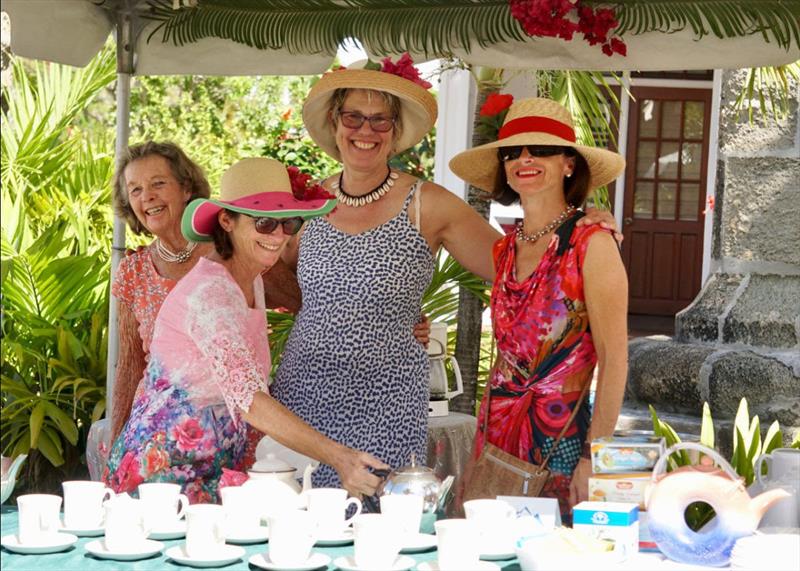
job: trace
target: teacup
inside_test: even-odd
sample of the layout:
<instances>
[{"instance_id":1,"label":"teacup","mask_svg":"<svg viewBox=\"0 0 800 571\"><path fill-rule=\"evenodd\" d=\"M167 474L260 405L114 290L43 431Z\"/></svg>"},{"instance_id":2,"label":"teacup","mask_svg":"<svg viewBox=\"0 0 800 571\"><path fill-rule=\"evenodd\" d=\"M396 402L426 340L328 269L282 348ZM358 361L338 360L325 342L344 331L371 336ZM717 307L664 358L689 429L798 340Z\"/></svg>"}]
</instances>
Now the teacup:
<instances>
[{"instance_id":1,"label":"teacup","mask_svg":"<svg viewBox=\"0 0 800 571\"><path fill-rule=\"evenodd\" d=\"M320 537L336 537L342 534L344 530L362 510L362 505L360 499L352 497L348 498L346 490L335 488L314 488L303 493L307 498L307 510L318 521ZM349 518L345 519L345 514L350 506L355 506L355 514Z\"/></svg>"},{"instance_id":2,"label":"teacup","mask_svg":"<svg viewBox=\"0 0 800 571\"><path fill-rule=\"evenodd\" d=\"M169 529L174 527L184 516L189 503L188 497L181 493L181 486L177 484L158 482L156 483L143 483L138 486L139 497L143 502L148 524L152 529Z\"/></svg>"},{"instance_id":3,"label":"teacup","mask_svg":"<svg viewBox=\"0 0 800 571\"><path fill-rule=\"evenodd\" d=\"M28 494L17 497L17 502L19 513L19 522L18 535L19 543L25 545L31 545L47 543L57 534L60 527L59 515L62 498L56 495L46 494Z\"/></svg>"},{"instance_id":4,"label":"teacup","mask_svg":"<svg viewBox=\"0 0 800 571\"><path fill-rule=\"evenodd\" d=\"M228 534L252 531L260 526L261 520L260 506L258 502L254 502L250 490L237 486L225 486L220 491L221 498L226 517L225 529Z\"/></svg>"},{"instance_id":5,"label":"teacup","mask_svg":"<svg viewBox=\"0 0 800 571\"><path fill-rule=\"evenodd\" d=\"M447 519L434 522L436 532L438 552L438 566L440 571L463 571L479 568L480 546L478 542L479 536L478 529L474 521L466 519Z\"/></svg>"},{"instance_id":6,"label":"teacup","mask_svg":"<svg viewBox=\"0 0 800 571\"><path fill-rule=\"evenodd\" d=\"M269 532L269 548L268 555L271 563L281 566L295 566L300 565L309 559L312 548L318 537L318 527L316 518L308 512L299 510L288 510L268 516Z\"/></svg>"},{"instance_id":7,"label":"teacup","mask_svg":"<svg viewBox=\"0 0 800 571\"><path fill-rule=\"evenodd\" d=\"M122 553L136 551L146 540L151 530L147 523L145 510L142 501L132 499L126 495L120 495L104 502L105 518L105 546L108 551Z\"/></svg>"},{"instance_id":8,"label":"teacup","mask_svg":"<svg viewBox=\"0 0 800 571\"><path fill-rule=\"evenodd\" d=\"M415 494L389 494L380 497L380 505L381 513L387 516L392 522L395 528L395 533L405 537L419 533L421 523L423 508L423 497Z\"/></svg>"},{"instance_id":9,"label":"teacup","mask_svg":"<svg viewBox=\"0 0 800 571\"><path fill-rule=\"evenodd\" d=\"M225 545L225 511L222 506L213 504L195 504L186 509L186 551L189 557L199 559L206 558L210 559L218 555Z\"/></svg>"},{"instance_id":10,"label":"teacup","mask_svg":"<svg viewBox=\"0 0 800 571\"><path fill-rule=\"evenodd\" d=\"M66 481L62 484L64 495L64 522L66 527L70 529L86 530L99 528L103 526L105 512L102 504L116 494L101 482L89 481Z\"/></svg>"},{"instance_id":11,"label":"teacup","mask_svg":"<svg viewBox=\"0 0 800 571\"><path fill-rule=\"evenodd\" d=\"M495 499L480 499L464 502L463 506L467 519L476 523L480 539L481 553L494 552L513 553L518 533L515 533L516 511L512 505L504 501Z\"/></svg>"},{"instance_id":12,"label":"teacup","mask_svg":"<svg viewBox=\"0 0 800 571\"><path fill-rule=\"evenodd\" d=\"M375 570L392 568L400 550L402 537L398 534L395 521L387 515L381 514L362 514L355 518L353 523L354 535L354 555L356 564L359 568Z\"/></svg>"},{"instance_id":13,"label":"teacup","mask_svg":"<svg viewBox=\"0 0 800 571\"><path fill-rule=\"evenodd\" d=\"M772 449L770 453L761 455L756 462L754 466L754 470L759 483L765 486L769 483L774 484L787 484L793 486L797 486L800 481L800 449L782 448ZM762 476L762 467L765 462L767 469L767 473L766 477Z\"/></svg>"}]
</instances>

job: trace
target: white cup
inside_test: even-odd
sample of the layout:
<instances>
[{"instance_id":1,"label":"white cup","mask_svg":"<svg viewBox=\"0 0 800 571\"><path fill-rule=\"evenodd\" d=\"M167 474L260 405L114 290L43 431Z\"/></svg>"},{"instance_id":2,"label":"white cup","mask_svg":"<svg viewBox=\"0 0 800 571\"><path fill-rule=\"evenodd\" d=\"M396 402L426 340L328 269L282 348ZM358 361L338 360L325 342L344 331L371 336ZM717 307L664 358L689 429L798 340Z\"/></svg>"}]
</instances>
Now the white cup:
<instances>
[{"instance_id":1,"label":"white cup","mask_svg":"<svg viewBox=\"0 0 800 571\"><path fill-rule=\"evenodd\" d=\"M348 498L346 490L337 488L314 488L305 492L308 512L318 521L320 537L335 537L341 535L346 527L362 512L362 502L357 498L352 497ZM345 520L345 513L351 505L356 507L356 513L351 517Z\"/></svg>"},{"instance_id":2,"label":"white cup","mask_svg":"<svg viewBox=\"0 0 800 571\"><path fill-rule=\"evenodd\" d=\"M372 570L391 569L395 562L401 547L402 538L397 532L394 520L385 514L362 514L355 518L353 523L354 535L354 555L356 564L359 568Z\"/></svg>"},{"instance_id":3,"label":"white cup","mask_svg":"<svg viewBox=\"0 0 800 571\"><path fill-rule=\"evenodd\" d=\"M238 532L251 532L255 529L259 528L261 521L261 515L259 503L255 502L253 497L249 490L239 486L225 486L220 491L221 498L226 517L225 529L228 534L234 534Z\"/></svg>"},{"instance_id":4,"label":"white cup","mask_svg":"<svg viewBox=\"0 0 800 571\"><path fill-rule=\"evenodd\" d=\"M395 533L405 537L411 536L419 533L421 523L423 508L423 497L415 494L390 494L380 497L380 503L381 513L387 516L392 522L396 531Z\"/></svg>"},{"instance_id":5,"label":"white cup","mask_svg":"<svg viewBox=\"0 0 800 571\"><path fill-rule=\"evenodd\" d=\"M477 527L472 520L462 519L447 519L436 521L434 525L437 537L438 557L438 566L441 571L467 571L479 568L480 564L480 546L478 542L479 536Z\"/></svg>"},{"instance_id":6,"label":"white cup","mask_svg":"<svg viewBox=\"0 0 800 571\"><path fill-rule=\"evenodd\" d=\"M222 506L213 504L197 504L189 506L186 510L186 551L189 557L198 559L207 558L211 559L219 555L220 550L224 548L225 542L225 511Z\"/></svg>"},{"instance_id":7,"label":"white cup","mask_svg":"<svg viewBox=\"0 0 800 571\"><path fill-rule=\"evenodd\" d=\"M317 532L318 528L317 521L309 512L298 510L289 510L270 515L268 519L269 531L269 548L268 555L271 563L281 566L299 566L309 559L312 548L318 537Z\"/></svg>"},{"instance_id":8,"label":"white cup","mask_svg":"<svg viewBox=\"0 0 800 571\"><path fill-rule=\"evenodd\" d=\"M146 521L145 511L142 501L129 498L125 495L113 498L104 502L105 518L105 546L108 551L120 553L133 552L140 548L147 538L151 530Z\"/></svg>"},{"instance_id":9,"label":"white cup","mask_svg":"<svg viewBox=\"0 0 800 571\"><path fill-rule=\"evenodd\" d=\"M494 499L479 499L465 502L463 505L467 519L475 522L480 537L481 553L501 552L506 553L513 553L517 537L515 533L516 511L514 507L505 501Z\"/></svg>"},{"instance_id":10,"label":"white cup","mask_svg":"<svg viewBox=\"0 0 800 571\"><path fill-rule=\"evenodd\" d=\"M62 484L64 496L64 523L67 528L79 530L97 529L103 526L105 511L102 503L116 494L101 482L91 481L67 481Z\"/></svg>"},{"instance_id":11,"label":"white cup","mask_svg":"<svg viewBox=\"0 0 800 571\"><path fill-rule=\"evenodd\" d=\"M174 527L184 516L189 503L188 497L181 493L181 486L176 483L143 483L138 486L139 498L143 501L148 525L153 529L169 529Z\"/></svg>"},{"instance_id":12,"label":"white cup","mask_svg":"<svg viewBox=\"0 0 800 571\"><path fill-rule=\"evenodd\" d=\"M770 453L761 455L755 463L754 469L758 482L763 485L772 484L785 484L793 486L797 486L800 481L800 449L782 448L772 449ZM765 462L767 466L767 476L762 476L762 466Z\"/></svg>"},{"instance_id":13,"label":"white cup","mask_svg":"<svg viewBox=\"0 0 800 571\"><path fill-rule=\"evenodd\" d=\"M20 544L26 545L45 544L51 541L60 528L59 514L62 498L56 495L46 494L30 494L17 497L17 502L19 513L18 520L19 524L18 531L18 536Z\"/></svg>"}]
</instances>

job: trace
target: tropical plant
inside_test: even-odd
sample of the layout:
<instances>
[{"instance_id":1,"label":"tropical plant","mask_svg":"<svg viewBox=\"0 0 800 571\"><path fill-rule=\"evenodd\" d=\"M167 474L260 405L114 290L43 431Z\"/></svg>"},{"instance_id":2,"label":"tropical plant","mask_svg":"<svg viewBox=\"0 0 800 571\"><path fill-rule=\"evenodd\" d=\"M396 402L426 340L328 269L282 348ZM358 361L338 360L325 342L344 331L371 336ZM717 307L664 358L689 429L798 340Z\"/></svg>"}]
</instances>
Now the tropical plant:
<instances>
[{"instance_id":1,"label":"tropical plant","mask_svg":"<svg viewBox=\"0 0 800 571\"><path fill-rule=\"evenodd\" d=\"M445 3L414 0L349 0L334 2L315 0L262 0L258 2L243 2L239 0L208 0L186 3L187 7L175 11L173 0L151 0L149 17L160 23L152 34L179 45L196 42L207 37L226 38L259 48L280 45L293 52L312 53L335 53L337 46L350 36L356 36L365 44L387 53L401 53L411 49L433 56L446 56L455 50L508 41L521 41L529 38L512 15L508 0L452 0ZM778 0L720 0L713 2L662 0L581 0L582 4L592 8L611 7L618 23L612 33L622 37L654 31L668 33L690 28L697 40L709 34L719 38L732 38L760 34L768 42L774 42L784 49L800 44L800 10L797 3Z\"/></svg>"},{"instance_id":2,"label":"tropical plant","mask_svg":"<svg viewBox=\"0 0 800 571\"><path fill-rule=\"evenodd\" d=\"M783 435L777 420L772 423L762 438L760 421L758 415L750 417L746 398L742 398L736 413L733 426L731 465L747 486L753 483L755 476L755 465L759 456L783 445ZM687 507L686 520L691 529L699 530L716 515L711 506L703 502L696 502ZM660 419L653 407L649 406L653 424L653 431L656 436L665 438L666 446L670 447L682 441L675 431L666 421ZM707 402L703 406L701 426L700 443L711 449L715 449L715 428L710 408ZM673 453L667 461L667 470L671 471L683 466L693 465L693 461L686 450ZM793 440L791 447L800 449L800 431Z\"/></svg>"}]
</instances>

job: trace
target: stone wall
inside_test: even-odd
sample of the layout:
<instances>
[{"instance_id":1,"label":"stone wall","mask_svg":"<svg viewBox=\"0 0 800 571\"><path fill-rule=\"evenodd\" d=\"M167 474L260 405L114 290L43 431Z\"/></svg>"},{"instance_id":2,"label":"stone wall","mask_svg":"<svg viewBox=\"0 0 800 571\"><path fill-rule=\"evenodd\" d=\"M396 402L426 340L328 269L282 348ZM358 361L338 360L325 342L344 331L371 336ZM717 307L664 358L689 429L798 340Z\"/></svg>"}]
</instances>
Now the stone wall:
<instances>
[{"instance_id":1,"label":"stone wall","mask_svg":"<svg viewBox=\"0 0 800 571\"><path fill-rule=\"evenodd\" d=\"M699 416L703 401L708 401L715 419L732 419L742 396L749 400L751 414L759 414L763 427L773 420L779 420L787 436L800 427L800 112L800 83L791 84L790 112L780 120L750 120L734 107L748 74L745 69L723 73L716 197L712 242L712 274L692 304L676 316L674 339L643 338L631 342L627 405L653 404L658 411Z\"/></svg>"}]
</instances>

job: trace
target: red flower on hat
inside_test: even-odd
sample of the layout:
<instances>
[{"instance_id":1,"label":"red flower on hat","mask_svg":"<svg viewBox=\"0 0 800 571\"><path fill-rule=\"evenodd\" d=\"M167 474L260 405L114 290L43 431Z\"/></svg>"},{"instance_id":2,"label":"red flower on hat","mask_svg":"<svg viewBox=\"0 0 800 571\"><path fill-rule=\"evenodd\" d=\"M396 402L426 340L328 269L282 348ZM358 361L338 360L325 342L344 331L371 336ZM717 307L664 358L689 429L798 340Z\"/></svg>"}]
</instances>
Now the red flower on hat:
<instances>
[{"instance_id":1,"label":"red flower on hat","mask_svg":"<svg viewBox=\"0 0 800 571\"><path fill-rule=\"evenodd\" d=\"M417 69L413 64L413 60L406 51L394 64L389 57L383 59L380 71L393 74L411 81L427 89L431 88L432 84L422 79Z\"/></svg>"},{"instance_id":2,"label":"red flower on hat","mask_svg":"<svg viewBox=\"0 0 800 571\"><path fill-rule=\"evenodd\" d=\"M325 199L327 200L336 198L329 193L318 183L312 183L312 179L311 175L301 172L299 168L294 166L289 166L287 169L290 179L293 194L296 199L305 201Z\"/></svg>"},{"instance_id":3,"label":"red flower on hat","mask_svg":"<svg viewBox=\"0 0 800 571\"><path fill-rule=\"evenodd\" d=\"M507 94L492 93L487 97L485 102L479 112L479 116L494 116L507 109L513 104L513 95Z\"/></svg>"}]
</instances>

